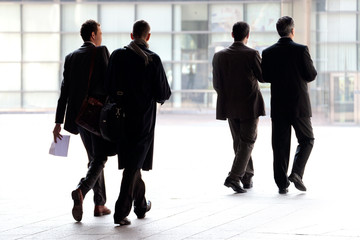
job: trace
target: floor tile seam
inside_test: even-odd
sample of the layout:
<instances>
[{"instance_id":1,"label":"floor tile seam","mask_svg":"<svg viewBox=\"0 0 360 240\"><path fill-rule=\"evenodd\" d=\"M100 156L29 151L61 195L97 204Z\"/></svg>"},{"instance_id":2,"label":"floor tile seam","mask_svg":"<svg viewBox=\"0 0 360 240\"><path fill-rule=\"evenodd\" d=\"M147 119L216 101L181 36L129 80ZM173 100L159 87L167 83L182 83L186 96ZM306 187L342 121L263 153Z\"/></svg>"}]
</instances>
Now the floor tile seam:
<instances>
[{"instance_id":1,"label":"floor tile seam","mask_svg":"<svg viewBox=\"0 0 360 240\"><path fill-rule=\"evenodd\" d=\"M264 209L260 209L256 211L254 211L245 215L240 216L242 217L237 217L233 219L228 221L221 224L217 224L215 227L209 228L200 232L197 233L190 236L188 236L184 238L181 239L183 240L189 238L191 238L195 236L210 230L211 229L215 229L235 221L241 219L242 219L255 214L257 213L265 210L265 207ZM245 232L247 231L249 230L245 230ZM219 210L217 213L220 212ZM214 214L211 215L215 215L215 212ZM196 221L199 220L198 218ZM193 220L192 222L194 222ZM187 222L186 224L188 224ZM185 225L184 223L183 225Z\"/></svg>"},{"instance_id":2,"label":"floor tile seam","mask_svg":"<svg viewBox=\"0 0 360 240\"><path fill-rule=\"evenodd\" d=\"M162 230L156 233L155 233L140 239L146 239L163 233L177 228L185 225L188 224L198 221L203 218L205 217L203 216L193 219L190 221L185 222L181 224L179 224L175 226L173 226L164 230ZM169 216L159 219L143 224L141 226L137 226L137 227L141 227L143 225L146 225L151 224L155 222L158 222L170 217L173 217L180 214L191 211L192 210L197 208L192 208L191 210L183 211L176 214L171 214L173 215ZM223 211L225 209L223 209L209 215L206 216L209 216L215 215L218 213Z\"/></svg>"},{"instance_id":3,"label":"floor tile seam","mask_svg":"<svg viewBox=\"0 0 360 240\"><path fill-rule=\"evenodd\" d=\"M67 214L62 214L57 216L44 219L35 221L36 222L27 223L23 224L20 226L13 227L5 230L4 231L0 231L0 235L2 233L6 233L8 231L19 229L23 228L26 224L26 226L31 226L31 225L43 222L46 222L52 219L65 216L69 215ZM60 228L58 227L64 226L69 224L70 223L65 223L61 225L57 225L56 227L50 228L51 229Z\"/></svg>"}]
</instances>

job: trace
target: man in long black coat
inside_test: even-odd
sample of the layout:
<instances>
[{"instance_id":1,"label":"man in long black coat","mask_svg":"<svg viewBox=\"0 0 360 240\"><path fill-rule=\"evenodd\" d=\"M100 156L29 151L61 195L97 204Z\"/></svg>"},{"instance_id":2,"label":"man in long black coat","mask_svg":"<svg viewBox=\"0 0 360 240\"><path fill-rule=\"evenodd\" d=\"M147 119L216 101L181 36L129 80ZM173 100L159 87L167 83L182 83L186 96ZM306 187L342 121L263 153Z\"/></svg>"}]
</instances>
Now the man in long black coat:
<instances>
[{"instance_id":1,"label":"man in long black coat","mask_svg":"<svg viewBox=\"0 0 360 240\"><path fill-rule=\"evenodd\" d=\"M72 213L75 220L81 221L83 212L82 203L85 196L89 190L93 189L95 206L94 215L98 216L110 214L110 210L103 205L106 203L106 195L103 169L107 160L106 143L102 138L77 125L75 120L80 110L81 104L87 93L91 96L104 101L106 96L104 85L109 56L110 54L105 46L100 46L102 41L102 33L100 24L92 20L88 20L82 25L80 33L85 43L77 50L66 56L65 60L63 78L60 95L57 106L56 115L56 124L53 131L55 143L58 138L62 139L61 130L61 125L65 120L64 129L71 133L76 134L80 133L81 138L86 149L89 161L87 175L81 179L77 189L72 192L72 197L74 201L74 205ZM93 66L89 90L88 87L89 77L91 65Z\"/></svg>"},{"instance_id":2,"label":"man in long black coat","mask_svg":"<svg viewBox=\"0 0 360 240\"><path fill-rule=\"evenodd\" d=\"M118 199L115 206L114 221L116 224L127 225L131 223L127 217L131 210L134 201L134 211L139 219L144 218L146 212L150 210L151 206L151 201L146 201L145 194L145 185L141 177L140 170L148 170L152 169L154 142L154 136L157 102L162 104L170 97L171 93L160 57L156 54L148 49L148 42L150 38L150 27L148 23L142 19L134 23L133 30L130 37L134 40L127 47L118 49L113 52L110 57L106 84L110 97L122 103L125 110L125 127L123 132L119 132L122 136L118 144L118 153L119 169L124 169L120 192Z\"/></svg>"},{"instance_id":3,"label":"man in long black coat","mask_svg":"<svg viewBox=\"0 0 360 240\"><path fill-rule=\"evenodd\" d=\"M278 32L281 37L277 43L264 50L262 54L262 67L263 77L265 81L271 83L271 107L272 129L272 142L274 161L274 175L275 181L279 189L279 193L283 194L288 191L289 181L294 182L296 188L302 191L306 191L306 187L302 181L305 166L312 150L314 142L314 136L310 118L312 115L308 89L308 83L314 80L317 74L310 56L307 46L298 44L293 41L294 35L294 20L290 17L286 16L279 19L276 25ZM291 173L288 178L287 173L288 169L291 139L291 125L294 129L299 143L296 152Z\"/></svg>"}]
</instances>

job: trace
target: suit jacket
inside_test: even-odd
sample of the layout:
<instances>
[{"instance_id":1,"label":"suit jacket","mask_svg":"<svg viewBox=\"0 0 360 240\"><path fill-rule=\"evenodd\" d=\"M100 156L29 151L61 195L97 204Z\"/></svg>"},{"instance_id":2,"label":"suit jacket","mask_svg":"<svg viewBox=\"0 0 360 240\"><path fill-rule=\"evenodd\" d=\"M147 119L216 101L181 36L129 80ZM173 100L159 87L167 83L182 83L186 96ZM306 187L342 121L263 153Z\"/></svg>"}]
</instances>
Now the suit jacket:
<instances>
[{"instance_id":1,"label":"suit jacket","mask_svg":"<svg viewBox=\"0 0 360 240\"><path fill-rule=\"evenodd\" d=\"M106 80L106 88L111 98L116 99L121 102L125 112L125 123L124 132L119 132L122 136L118 146L118 157L119 169L125 168L149 170L152 169L154 141L154 137L157 103L162 103L170 97L171 92L161 60L159 56L142 45L138 46L152 57L152 59L146 67L144 59L128 48L121 48L116 50L112 53L109 61L108 74ZM124 94L120 97L117 96L117 90L121 90Z\"/></svg>"},{"instance_id":2,"label":"suit jacket","mask_svg":"<svg viewBox=\"0 0 360 240\"><path fill-rule=\"evenodd\" d=\"M95 47L91 42L85 42L79 49L66 56L64 66L63 79L61 87L61 91L59 99L58 98L55 123L63 123L65 119L64 129L74 134L78 134L78 127L75 121L80 109L83 100L86 96L88 89L88 84L91 60L95 52L94 64L91 81L88 95L96 97L101 100L105 100L106 92L104 86L104 81L106 74L109 56L110 55L106 47L104 46Z\"/></svg>"},{"instance_id":3,"label":"suit jacket","mask_svg":"<svg viewBox=\"0 0 360 240\"><path fill-rule=\"evenodd\" d=\"M213 67L213 85L218 95L216 113L216 118L220 120L226 120L227 118L238 119L253 119L263 115L265 115L264 102L259 86L258 81L263 82L262 78L259 53L257 51L246 46L240 42L234 42L231 46L218 52L214 55L212 63Z\"/></svg>"},{"instance_id":4,"label":"suit jacket","mask_svg":"<svg viewBox=\"0 0 360 240\"><path fill-rule=\"evenodd\" d=\"M271 118L286 117L312 117L310 100L308 90L308 83L314 80L317 74L317 72L314 67L307 46L298 44L292 41L291 38L280 38L278 42L263 51L262 56L262 67L263 77L265 81L271 83Z\"/></svg>"}]
</instances>

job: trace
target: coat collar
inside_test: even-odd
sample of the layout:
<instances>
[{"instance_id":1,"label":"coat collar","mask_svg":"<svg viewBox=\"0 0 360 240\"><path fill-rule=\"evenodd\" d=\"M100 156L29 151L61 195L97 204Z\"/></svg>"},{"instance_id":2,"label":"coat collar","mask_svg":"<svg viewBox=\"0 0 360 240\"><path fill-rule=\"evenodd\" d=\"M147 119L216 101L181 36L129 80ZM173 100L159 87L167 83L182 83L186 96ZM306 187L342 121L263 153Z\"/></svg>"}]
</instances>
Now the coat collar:
<instances>
[{"instance_id":1,"label":"coat collar","mask_svg":"<svg viewBox=\"0 0 360 240\"><path fill-rule=\"evenodd\" d=\"M96 47L92 42L88 41L86 41L86 43L85 41L81 47Z\"/></svg>"},{"instance_id":2,"label":"coat collar","mask_svg":"<svg viewBox=\"0 0 360 240\"><path fill-rule=\"evenodd\" d=\"M230 46L245 46L245 44L243 42L239 41L234 41L232 45Z\"/></svg>"},{"instance_id":3,"label":"coat collar","mask_svg":"<svg viewBox=\"0 0 360 240\"><path fill-rule=\"evenodd\" d=\"M289 37L283 37L279 39L278 42L280 44L286 44L291 43L294 41Z\"/></svg>"}]
</instances>

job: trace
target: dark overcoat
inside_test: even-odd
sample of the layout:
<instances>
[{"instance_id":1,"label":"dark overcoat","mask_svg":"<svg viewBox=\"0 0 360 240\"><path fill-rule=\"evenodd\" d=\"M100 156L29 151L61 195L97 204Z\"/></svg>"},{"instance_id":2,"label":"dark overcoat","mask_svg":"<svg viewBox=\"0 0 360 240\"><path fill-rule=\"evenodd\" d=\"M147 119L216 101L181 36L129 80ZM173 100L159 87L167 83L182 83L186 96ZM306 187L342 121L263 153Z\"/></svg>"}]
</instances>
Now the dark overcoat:
<instances>
[{"instance_id":1,"label":"dark overcoat","mask_svg":"<svg viewBox=\"0 0 360 240\"><path fill-rule=\"evenodd\" d=\"M152 51L148 50L145 46L139 45L142 50L148 52L152 59L146 67L144 59L128 48L121 48L116 50L111 54L109 62L108 73L106 81L106 87L111 98L118 98L117 93L120 89L124 94L120 100L123 104L125 111L125 125L124 132L118 133L124 136L118 144L118 153L119 169L128 168L139 168L144 170L148 170L152 169L153 159L154 137L157 103L162 103L170 97L171 92L163 66L160 57Z\"/></svg>"},{"instance_id":2,"label":"dark overcoat","mask_svg":"<svg viewBox=\"0 0 360 240\"><path fill-rule=\"evenodd\" d=\"M314 80L317 74L317 72L313 65L307 46L295 43L291 38L285 37L279 39L279 42L262 51L262 70L264 81L271 83L271 118L295 117L297 118L304 117L311 117L312 114L308 89L308 83Z\"/></svg>"},{"instance_id":3,"label":"dark overcoat","mask_svg":"<svg viewBox=\"0 0 360 240\"><path fill-rule=\"evenodd\" d=\"M65 120L64 129L73 134L78 134L78 127L75 121L80 109L83 100L87 93L91 59L93 58L93 54L95 53L94 64L89 92L89 96L93 96L101 100L104 100L106 96L104 85L109 57L109 52L105 46L94 47L96 46L90 42L85 42L80 48L66 56L64 65L63 80L61 86L61 92L58 100L56 113L55 122L63 124L65 115Z\"/></svg>"},{"instance_id":4,"label":"dark overcoat","mask_svg":"<svg viewBox=\"0 0 360 240\"><path fill-rule=\"evenodd\" d=\"M257 51L246 46L241 42L234 42L231 46L215 53L212 63L213 67L213 86L218 95L217 100L216 118L220 120L233 119L254 119L265 114L264 103L262 95L259 86L258 81L263 82L262 78L260 60L260 56Z\"/></svg>"}]
</instances>

